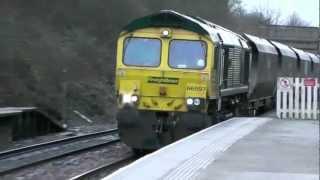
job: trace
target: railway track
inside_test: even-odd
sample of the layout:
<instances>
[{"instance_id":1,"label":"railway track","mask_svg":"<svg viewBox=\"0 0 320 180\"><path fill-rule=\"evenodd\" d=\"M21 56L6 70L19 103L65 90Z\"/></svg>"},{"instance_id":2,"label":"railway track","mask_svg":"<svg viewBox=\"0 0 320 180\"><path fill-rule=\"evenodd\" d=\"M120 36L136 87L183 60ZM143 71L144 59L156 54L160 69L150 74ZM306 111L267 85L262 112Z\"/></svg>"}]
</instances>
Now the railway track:
<instances>
[{"instance_id":1,"label":"railway track","mask_svg":"<svg viewBox=\"0 0 320 180\"><path fill-rule=\"evenodd\" d=\"M119 142L120 140L118 136L118 129L112 129L110 130L102 131L88 134L61 139L47 142L19 148L9 150L0 152L0 176L10 172L42 162L69 155L74 153L78 153L87 150L103 146L106 146L116 142Z\"/></svg>"},{"instance_id":2,"label":"railway track","mask_svg":"<svg viewBox=\"0 0 320 180\"><path fill-rule=\"evenodd\" d=\"M112 162L107 163L93 169L87 171L83 173L73 177L68 180L83 180L100 179L111 173L116 170L126 165L127 165L137 159L137 157L132 154L128 154L127 156L122 157L122 158Z\"/></svg>"}]
</instances>

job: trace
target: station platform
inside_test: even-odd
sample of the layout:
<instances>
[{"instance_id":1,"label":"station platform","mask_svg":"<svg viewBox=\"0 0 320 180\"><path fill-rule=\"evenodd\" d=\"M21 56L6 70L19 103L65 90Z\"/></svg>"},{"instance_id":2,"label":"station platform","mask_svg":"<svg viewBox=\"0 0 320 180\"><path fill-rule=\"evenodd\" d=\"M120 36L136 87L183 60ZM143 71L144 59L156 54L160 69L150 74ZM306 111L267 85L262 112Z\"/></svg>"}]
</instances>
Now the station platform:
<instances>
[{"instance_id":1,"label":"station platform","mask_svg":"<svg viewBox=\"0 0 320 180\"><path fill-rule=\"evenodd\" d=\"M0 107L0 149L4 149L14 141L23 139L43 135L50 133L59 132L63 130L67 127L61 119L59 119L45 111L36 107Z\"/></svg>"},{"instance_id":2,"label":"station platform","mask_svg":"<svg viewBox=\"0 0 320 180\"><path fill-rule=\"evenodd\" d=\"M146 179L150 180L157 179L184 180L188 179L211 180L319 180L319 121L311 120L281 120L270 117L252 118L233 118L203 130L152 153L121 169L104 178L104 180L137 180Z\"/></svg>"},{"instance_id":3,"label":"station platform","mask_svg":"<svg viewBox=\"0 0 320 180\"><path fill-rule=\"evenodd\" d=\"M37 108L33 107L4 107L0 108L0 117L10 116L12 115L21 113L25 111L35 110Z\"/></svg>"}]
</instances>

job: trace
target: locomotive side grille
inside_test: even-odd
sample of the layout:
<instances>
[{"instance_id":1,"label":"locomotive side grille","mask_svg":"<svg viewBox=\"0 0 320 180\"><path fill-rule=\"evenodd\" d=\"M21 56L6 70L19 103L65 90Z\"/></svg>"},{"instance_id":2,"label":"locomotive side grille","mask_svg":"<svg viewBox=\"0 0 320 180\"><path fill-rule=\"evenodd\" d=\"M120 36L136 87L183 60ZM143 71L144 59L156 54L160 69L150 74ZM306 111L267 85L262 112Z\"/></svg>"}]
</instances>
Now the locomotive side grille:
<instances>
[{"instance_id":1,"label":"locomotive side grille","mask_svg":"<svg viewBox=\"0 0 320 180\"><path fill-rule=\"evenodd\" d=\"M229 63L228 61L227 78L227 87L235 87L240 85L240 72L241 66L240 68L241 60L241 49L239 48L229 48L228 59Z\"/></svg>"}]
</instances>

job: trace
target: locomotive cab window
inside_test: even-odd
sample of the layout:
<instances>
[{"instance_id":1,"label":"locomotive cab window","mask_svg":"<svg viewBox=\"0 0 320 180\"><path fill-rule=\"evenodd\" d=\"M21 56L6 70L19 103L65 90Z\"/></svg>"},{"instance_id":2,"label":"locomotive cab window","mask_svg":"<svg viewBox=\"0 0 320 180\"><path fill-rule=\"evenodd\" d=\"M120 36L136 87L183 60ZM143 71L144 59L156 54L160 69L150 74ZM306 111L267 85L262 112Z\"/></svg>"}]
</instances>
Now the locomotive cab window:
<instances>
[{"instance_id":1,"label":"locomotive cab window","mask_svg":"<svg viewBox=\"0 0 320 180\"><path fill-rule=\"evenodd\" d=\"M173 68L180 69L203 69L206 65L206 51L207 47L205 42L201 41L181 40L173 40L170 42L169 55L169 66Z\"/></svg>"},{"instance_id":2,"label":"locomotive cab window","mask_svg":"<svg viewBox=\"0 0 320 180\"><path fill-rule=\"evenodd\" d=\"M124 45L123 54L124 54L123 58L123 62L125 65L132 66L140 66L155 67L159 66L160 62L161 45L161 41L158 39L130 37L125 40Z\"/></svg>"}]
</instances>

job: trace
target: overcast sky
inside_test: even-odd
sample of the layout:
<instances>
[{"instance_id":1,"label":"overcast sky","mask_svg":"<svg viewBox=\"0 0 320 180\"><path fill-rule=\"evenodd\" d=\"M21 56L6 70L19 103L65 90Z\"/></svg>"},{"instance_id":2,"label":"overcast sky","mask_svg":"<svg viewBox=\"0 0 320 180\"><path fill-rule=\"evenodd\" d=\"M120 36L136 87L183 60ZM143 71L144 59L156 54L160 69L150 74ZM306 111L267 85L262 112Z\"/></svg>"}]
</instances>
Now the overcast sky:
<instances>
[{"instance_id":1,"label":"overcast sky","mask_svg":"<svg viewBox=\"0 0 320 180\"><path fill-rule=\"evenodd\" d=\"M275 11L280 11L282 23L289 16L294 12L296 12L300 17L301 18L313 26L317 26L318 28L319 20L319 0L242 0L243 4L243 7L249 11L251 11L258 8L258 9L263 8L267 8L271 9Z\"/></svg>"}]
</instances>

